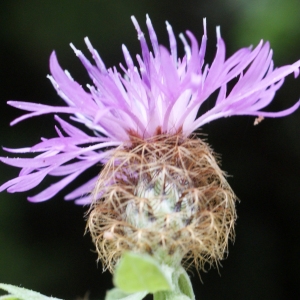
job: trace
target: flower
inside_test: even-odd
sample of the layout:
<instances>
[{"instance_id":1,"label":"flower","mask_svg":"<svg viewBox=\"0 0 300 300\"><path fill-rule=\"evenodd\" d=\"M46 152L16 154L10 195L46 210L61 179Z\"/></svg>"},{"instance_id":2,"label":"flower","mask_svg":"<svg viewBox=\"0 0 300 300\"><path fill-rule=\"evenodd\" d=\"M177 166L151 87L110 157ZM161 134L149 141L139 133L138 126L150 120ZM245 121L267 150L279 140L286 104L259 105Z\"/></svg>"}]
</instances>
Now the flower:
<instances>
[{"instance_id":1,"label":"flower","mask_svg":"<svg viewBox=\"0 0 300 300\"><path fill-rule=\"evenodd\" d=\"M56 127L57 137L48 139L42 138L41 142L31 147L16 149L3 148L12 153L41 153L33 158L0 158L3 163L22 168L18 177L5 183L0 187L0 191L6 190L11 193L27 191L35 187L48 175L63 178L37 195L27 198L34 203L50 199L87 169L106 161L112 149L129 140L130 133L135 133L145 138L153 137L159 133L174 133L181 129L184 136L188 136L198 128L215 119L236 115L250 115L264 117L279 117L288 115L299 107L300 101L296 102L292 107L280 112L265 112L260 110L269 104L287 75L294 72L296 77L299 72L300 60L293 64L274 69L269 43L260 42L254 49L244 48L239 50L229 58L225 60L225 44L217 27L217 50L215 58L211 66L205 65L204 61L207 39L206 24L204 19L204 33L200 47L192 33L187 30L186 34L190 41L190 45L183 34L179 35L185 50L184 57L178 58L176 40L170 24L166 22L170 43L170 51L158 44L157 38L148 15L147 24L152 47L152 53L148 48L145 38L135 18L131 17L141 44L142 56L137 55L138 66L135 65L126 47L122 46L126 66L120 65L123 75L115 67L107 69L97 52L92 46L88 38L84 40L92 55L96 65L92 65L81 52L70 44L86 69L94 85L87 85L89 91L84 90L77 82L73 80L68 72L61 70L54 51L50 58L50 68L52 76L48 76L59 95L65 102L67 106L51 106L19 101L8 101L9 105L30 112L12 121L11 126L30 117L51 113L62 113L71 115L71 120L85 125L90 133L86 133L55 115L55 119L62 129ZM91 202L90 193L97 181L95 177L66 196L65 200L74 200L78 203L85 204ZM197 118L198 110L213 92L219 91L215 106ZM227 91L227 84L238 75L239 79L231 91Z\"/></svg>"},{"instance_id":2,"label":"flower","mask_svg":"<svg viewBox=\"0 0 300 300\"><path fill-rule=\"evenodd\" d=\"M51 113L69 113L71 121L86 125L88 134L55 114L61 129L56 127L57 137L46 139L30 148L4 149L14 153L41 153L33 158L0 158L4 163L21 168L19 176L3 184L0 188L12 193L26 191L35 187L48 175L62 178L38 194L28 199L34 203L50 199L87 169L103 164L101 173L65 196L65 200L74 200L79 204L90 204L88 226L104 267L113 271L116 263L124 251L147 252L163 262L171 265L192 260L202 268L206 262L212 263L222 259L227 252L227 241L234 238L234 225L236 217L235 204L236 198L225 178L225 174L219 167L214 154L206 143L191 134L198 128L215 119L237 115L254 115L256 125L266 117L281 117L291 114L300 106L300 100L288 109L278 112L268 112L262 111L273 99L276 92L282 85L286 76L292 73L299 75L300 60L293 64L274 69L269 43L260 42L255 48L242 48L225 60L225 44L217 27L217 51L211 66L204 63L207 39L206 23L204 19L204 33L200 47L192 33L187 31L188 42L183 34L179 35L186 53L181 59L177 55L177 44L171 25L166 21L170 44L170 51L158 44L156 35L148 15L146 22L152 47L151 52L137 21L132 17L141 44L142 56L136 55L137 67L126 47L122 46L126 66L120 65L123 75L115 67L107 69L100 57L86 37L85 42L95 61L95 66L71 43L71 46L89 74L94 85L87 85L88 91L82 88L67 71L63 71L58 63L55 52L50 56L51 83L67 105L58 107L17 101L8 101L10 105L29 112L13 121L12 125L31 117ZM198 117L198 111L214 92L219 93L214 106ZM227 89L232 80L237 81L231 89Z\"/></svg>"}]
</instances>

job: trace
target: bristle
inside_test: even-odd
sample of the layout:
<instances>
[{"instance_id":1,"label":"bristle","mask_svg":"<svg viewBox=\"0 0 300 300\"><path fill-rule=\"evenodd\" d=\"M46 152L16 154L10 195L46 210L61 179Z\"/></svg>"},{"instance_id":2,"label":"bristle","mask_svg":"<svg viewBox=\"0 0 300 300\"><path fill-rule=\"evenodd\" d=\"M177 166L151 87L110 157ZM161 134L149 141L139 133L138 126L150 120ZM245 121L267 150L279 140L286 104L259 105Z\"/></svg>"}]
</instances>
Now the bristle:
<instances>
[{"instance_id":1,"label":"bristle","mask_svg":"<svg viewBox=\"0 0 300 300\"><path fill-rule=\"evenodd\" d=\"M130 142L124 144L116 149L100 174L95 190L93 195L102 195L101 199L95 199L90 209L88 225L100 259L105 267L113 272L115 264L124 251L130 251L150 253L160 260L168 260L172 265L172 256L179 257L179 262L188 265L187 261L193 261L197 268L203 268L206 263L213 264L224 258L227 250L228 240L234 238L234 225L236 217L235 204L236 197L227 182L224 175L217 162L211 149L203 140L195 138L186 138L180 134L174 135L160 135L147 140L134 136Z\"/></svg>"}]
</instances>

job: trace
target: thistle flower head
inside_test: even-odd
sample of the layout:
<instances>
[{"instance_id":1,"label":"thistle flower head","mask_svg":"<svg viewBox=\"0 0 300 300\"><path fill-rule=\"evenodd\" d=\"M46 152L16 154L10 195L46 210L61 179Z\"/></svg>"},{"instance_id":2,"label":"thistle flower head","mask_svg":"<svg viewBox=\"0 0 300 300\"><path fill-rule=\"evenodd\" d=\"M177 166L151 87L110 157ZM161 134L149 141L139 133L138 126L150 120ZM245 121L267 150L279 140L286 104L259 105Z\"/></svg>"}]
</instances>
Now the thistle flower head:
<instances>
[{"instance_id":1,"label":"thistle flower head","mask_svg":"<svg viewBox=\"0 0 300 300\"><path fill-rule=\"evenodd\" d=\"M233 236L233 226L235 218L234 196L208 145L191 135L196 129L215 119L237 115L252 115L258 117L257 123L265 117L281 117L290 114L299 107L300 102L285 110L278 112L267 112L263 110L271 101L287 75L294 73L296 78L299 73L300 62L274 69L269 43L260 42L255 48L242 48L227 59L225 57L225 44L217 27L217 51L211 66L205 63L207 37L205 20L201 46L191 32L179 35L185 51L183 58L177 56L177 42L171 27L167 22L170 45L170 50L159 44L148 15L146 22L151 43L150 49L136 19L132 17L141 46L142 54L136 56L136 65L126 46L122 46L125 62L118 68L107 68L87 37L85 42L94 60L94 65L72 43L71 46L86 69L93 83L85 89L75 81L67 71L63 71L58 63L55 52L50 57L51 82L66 106L53 106L17 101L8 101L10 105L29 112L11 123L15 124L24 119L49 113L70 115L71 123L55 115L57 136L49 139L43 138L40 143L31 147L18 149L4 149L14 153L41 153L33 158L0 158L4 163L21 168L19 176L3 184L0 188L12 193L26 191L35 187L48 175L61 178L53 184L35 196L29 197L29 201L38 202L50 199L87 169L103 163L104 167L101 173L65 196L65 200L74 200L81 204L92 204L90 211L89 227L100 256L108 268L112 268L124 250L146 251L164 259L174 253L181 259L193 259L196 263L211 262L222 258L226 250L228 238ZM218 95L214 106L199 116L198 111L215 91ZM86 132L76 127L76 123L83 124L88 128ZM238 80L230 90L228 86L234 78Z\"/></svg>"},{"instance_id":2,"label":"thistle flower head","mask_svg":"<svg viewBox=\"0 0 300 300\"><path fill-rule=\"evenodd\" d=\"M215 159L211 149L202 140L194 138L187 138L180 134L168 134L145 139L132 137L130 141L117 148L114 153L101 172L95 189L95 195L101 194L101 199L94 202L91 207L88 226L98 251L99 257L107 268L113 271L114 266L124 251L146 252L154 256L159 260L172 265L184 261L188 264L191 260L198 266L204 267L205 262L212 263L222 259L227 249L227 241L234 236L234 223L236 218L235 207L235 197Z\"/></svg>"}]
</instances>

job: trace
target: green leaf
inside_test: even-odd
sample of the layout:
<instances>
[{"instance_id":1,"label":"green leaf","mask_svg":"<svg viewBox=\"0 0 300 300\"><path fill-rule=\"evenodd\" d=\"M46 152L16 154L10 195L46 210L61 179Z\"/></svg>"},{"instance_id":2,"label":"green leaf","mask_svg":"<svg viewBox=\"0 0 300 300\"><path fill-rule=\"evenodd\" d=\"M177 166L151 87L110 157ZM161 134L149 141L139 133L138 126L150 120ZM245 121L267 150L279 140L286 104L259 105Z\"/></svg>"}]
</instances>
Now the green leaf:
<instances>
[{"instance_id":1,"label":"green leaf","mask_svg":"<svg viewBox=\"0 0 300 300\"><path fill-rule=\"evenodd\" d=\"M192 300L189 297L179 292L159 292L155 294L154 295L154 300Z\"/></svg>"},{"instance_id":2,"label":"green leaf","mask_svg":"<svg viewBox=\"0 0 300 300\"><path fill-rule=\"evenodd\" d=\"M191 300L191 298L190 298L185 295L181 294L182 295L176 295L169 299L172 300Z\"/></svg>"},{"instance_id":3,"label":"green leaf","mask_svg":"<svg viewBox=\"0 0 300 300\"><path fill-rule=\"evenodd\" d=\"M106 294L105 300L141 300L149 293L147 292L140 292L131 294L125 293L119 289L117 288L115 288L111 290Z\"/></svg>"},{"instance_id":4,"label":"green leaf","mask_svg":"<svg viewBox=\"0 0 300 300\"><path fill-rule=\"evenodd\" d=\"M6 300L11 300L15 299L22 300L61 300L57 298L49 297L45 296L37 292L23 288L15 286L8 284L0 284L0 289L2 289L6 291L12 295L6 295L6 297L11 297L9 298L3 298Z\"/></svg>"},{"instance_id":5,"label":"green leaf","mask_svg":"<svg viewBox=\"0 0 300 300\"><path fill-rule=\"evenodd\" d=\"M178 284L180 291L191 299L195 299L195 297L190 279L184 268L181 267L180 274L178 280Z\"/></svg>"},{"instance_id":6,"label":"green leaf","mask_svg":"<svg viewBox=\"0 0 300 300\"><path fill-rule=\"evenodd\" d=\"M17 296L11 295L3 295L5 296L0 296L0 300L20 300L20 298L15 297Z\"/></svg>"},{"instance_id":7,"label":"green leaf","mask_svg":"<svg viewBox=\"0 0 300 300\"><path fill-rule=\"evenodd\" d=\"M114 284L120 289L126 293L132 293L146 291L149 293L155 293L159 291L164 291L171 290L171 284L166 273L160 266L157 261L150 256L149 255L132 253L125 253L116 268L114 278Z\"/></svg>"}]
</instances>

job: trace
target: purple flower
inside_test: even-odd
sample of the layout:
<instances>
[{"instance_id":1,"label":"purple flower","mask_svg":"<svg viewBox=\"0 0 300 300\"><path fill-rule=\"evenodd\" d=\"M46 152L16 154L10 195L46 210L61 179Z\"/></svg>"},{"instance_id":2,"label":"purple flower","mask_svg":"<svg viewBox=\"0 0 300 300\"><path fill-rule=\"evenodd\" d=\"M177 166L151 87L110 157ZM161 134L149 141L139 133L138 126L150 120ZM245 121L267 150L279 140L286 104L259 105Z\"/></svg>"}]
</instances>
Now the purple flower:
<instances>
[{"instance_id":1,"label":"purple flower","mask_svg":"<svg viewBox=\"0 0 300 300\"><path fill-rule=\"evenodd\" d=\"M60 126L56 127L57 137L48 139L42 138L40 143L29 148L13 149L4 149L14 153L41 153L33 158L0 158L4 163L21 168L19 176L5 183L0 187L0 191L6 190L11 193L27 191L35 187L48 175L61 178L37 195L27 198L34 203L50 199L87 169L106 162L109 157L112 149L129 140L129 135L133 134L146 138L162 133L175 133L181 130L184 136L188 136L196 129L215 119L236 115L250 115L262 117L280 117L288 115L295 111L300 105L299 101L290 108L279 112L268 112L262 111L271 101L287 75L294 73L296 78L299 73L300 60L293 64L274 69L269 43L260 42L255 48L242 48L225 60L225 44L217 27L217 49L215 58L210 67L204 61L207 41L206 24L204 19L204 33L200 47L192 33L187 31L188 42L183 34L179 35L185 50L185 55L179 59L177 55L177 43L170 24L166 22L170 45L170 51L159 44L150 20L147 15L147 25L152 47L150 51L136 19L131 17L141 43L142 55L135 56L139 65L135 66L127 48L123 44L122 48L126 65L120 64L121 74L116 67L107 69L96 50L92 46L87 37L85 42L95 61L95 65L91 64L84 55L71 44L71 46L83 64L92 80L93 85L87 85L88 92L75 82L67 71L63 71L58 63L55 52L50 56L50 69L52 74L49 78L57 92L67 105L58 107L18 101L8 101L9 105L29 112L14 120L11 125L28 118L50 113L62 113L69 114L72 121L84 124L88 129L86 133L55 115L56 120ZM97 176L64 197L67 200L75 200L79 204L91 203L90 193L94 188ZM218 95L215 106L197 118L197 114L202 104L217 90ZM231 90L227 90L228 83L238 77L237 83Z\"/></svg>"}]
</instances>

